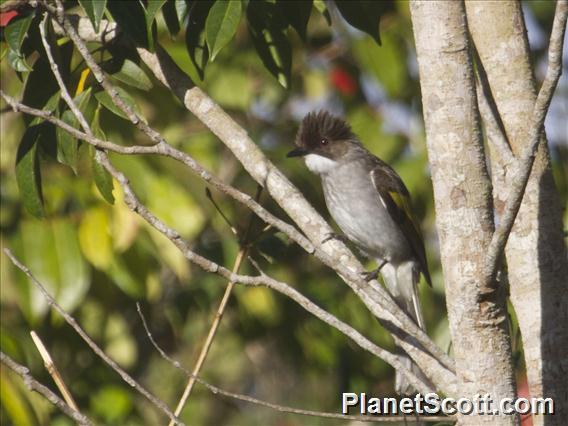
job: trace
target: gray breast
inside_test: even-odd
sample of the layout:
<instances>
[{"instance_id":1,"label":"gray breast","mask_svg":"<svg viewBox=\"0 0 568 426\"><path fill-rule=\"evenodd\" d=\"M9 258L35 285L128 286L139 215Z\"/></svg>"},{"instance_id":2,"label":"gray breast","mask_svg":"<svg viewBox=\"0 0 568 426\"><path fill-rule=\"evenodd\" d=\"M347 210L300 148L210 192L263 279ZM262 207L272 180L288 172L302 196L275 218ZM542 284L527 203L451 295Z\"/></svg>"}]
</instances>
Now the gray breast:
<instances>
[{"instance_id":1,"label":"gray breast","mask_svg":"<svg viewBox=\"0 0 568 426\"><path fill-rule=\"evenodd\" d=\"M365 253L374 258L385 259L393 263L398 263L412 257L410 248L406 239L382 203L380 197L373 184L370 175L370 171L359 162L350 162L336 167L331 171L322 176L322 182L326 203L331 215L346 236L351 240Z\"/></svg>"}]
</instances>

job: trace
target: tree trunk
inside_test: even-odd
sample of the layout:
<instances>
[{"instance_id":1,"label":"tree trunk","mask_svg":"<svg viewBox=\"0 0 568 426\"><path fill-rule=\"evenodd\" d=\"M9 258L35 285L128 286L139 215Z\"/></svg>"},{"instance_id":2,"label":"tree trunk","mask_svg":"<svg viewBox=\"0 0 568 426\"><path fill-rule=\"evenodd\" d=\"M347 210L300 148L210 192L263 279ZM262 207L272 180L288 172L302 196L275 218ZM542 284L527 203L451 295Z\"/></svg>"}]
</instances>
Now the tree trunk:
<instances>
[{"instance_id":1,"label":"tree trunk","mask_svg":"<svg viewBox=\"0 0 568 426\"><path fill-rule=\"evenodd\" d=\"M552 176L546 137L543 135L521 206L506 247L506 256L510 286L510 297L517 316L522 335L525 360L530 393L532 397L552 397L555 402L556 416L546 416L546 425L565 424L568 413L568 397L566 387L568 371L568 260L562 234L562 210ZM536 100L535 82L530 63L530 54L521 5L516 1L486 2L467 1L466 5L468 24L512 150L517 155L523 151L528 141L529 120ZM507 189L514 174L514 169L494 176L494 194L498 213L508 197ZM544 424L545 417L534 418L536 424Z\"/></svg>"},{"instance_id":2,"label":"tree trunk","mask_svg":"<svg viewBox=\"0 0 568 426\"><path fill-rule=\"evenodd\" d=\"M435 199L436 219L440 240L442 266L444 271L447 306L458 380L458 394L471 399L477 394L490 394L493 400L516 396L506 309L502 292L496 291L496 283L487 283L483 281L486 251L494 230L491 186L480 129L474 79L468 38L464 4L460 1L412 1L411 12L419 66L429 159L431 165ZM518 419L513 416L486 416L468 415L459 417L460 424L477 425L486 421L502 425L514 424Z\"/></svg>"}]
</instances>

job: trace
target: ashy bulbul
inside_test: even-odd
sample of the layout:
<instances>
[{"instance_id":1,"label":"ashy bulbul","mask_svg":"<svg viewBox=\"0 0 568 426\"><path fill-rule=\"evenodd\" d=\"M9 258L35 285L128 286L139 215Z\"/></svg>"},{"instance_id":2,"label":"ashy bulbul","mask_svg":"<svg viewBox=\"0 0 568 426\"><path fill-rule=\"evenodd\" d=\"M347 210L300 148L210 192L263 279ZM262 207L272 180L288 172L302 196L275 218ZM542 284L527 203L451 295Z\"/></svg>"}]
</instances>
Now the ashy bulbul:
<instances>
[{"instance_id":1,"label":"ashy bulbul","mask_svg":"<svg viewBox=\"0 0 568 426\"><path fill-rule=\"evenodd\" d=\"M425 328L417 290L420 273L431 286L424 245L420 229L412 213L409 193L398 174L387 164L369 152L362 144L345 121L324 111L310 113L303 119L295 141L297 148L289 153L288 157L303 156L309 170L320 176L327 207L331 215L346 237L351 241L366 255L377 260L378 268L366 276L373 279L380 272L389 291L401 308L414 319L421 328ZM395 388L400 395L415 393L403 375L397 374Z\"/></svg>"}]
</instances>

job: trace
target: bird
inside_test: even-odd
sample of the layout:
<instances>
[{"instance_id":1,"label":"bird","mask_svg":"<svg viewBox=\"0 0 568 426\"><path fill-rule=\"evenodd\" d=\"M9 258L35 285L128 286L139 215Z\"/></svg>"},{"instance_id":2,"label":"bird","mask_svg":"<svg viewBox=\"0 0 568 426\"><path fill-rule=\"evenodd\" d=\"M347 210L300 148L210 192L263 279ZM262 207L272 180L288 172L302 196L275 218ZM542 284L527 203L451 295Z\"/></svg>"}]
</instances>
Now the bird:
<instances>
[{"instance_id":1,"label":"bird","mask_svg":"<svg viewBox=\"0 0 568 426\"><path fill-rule=\"evenodd\" d=\"M369 151L362 143L345 120L326 111L322 110L308 113L301 122L295 140L296 148L288 153L286 157L303 157L308 169L320 177L327 209L343 234L331 233L321 244L333 238L351 241L365 256L377 260L378 267L364 276L369 280L377 278L379 272L389 292L395 301L422 329L426 330L418 294L420 273L431 287L432 283L428 267L425 248L419 225L413 214L409 191L394 169ZM409 395L417 392L402 373L397 372L395 378L395 390L400 395ZM422 377L425 376L400 347L396 351L402 356L406 365Z\"/></svg>"}]
</instances>

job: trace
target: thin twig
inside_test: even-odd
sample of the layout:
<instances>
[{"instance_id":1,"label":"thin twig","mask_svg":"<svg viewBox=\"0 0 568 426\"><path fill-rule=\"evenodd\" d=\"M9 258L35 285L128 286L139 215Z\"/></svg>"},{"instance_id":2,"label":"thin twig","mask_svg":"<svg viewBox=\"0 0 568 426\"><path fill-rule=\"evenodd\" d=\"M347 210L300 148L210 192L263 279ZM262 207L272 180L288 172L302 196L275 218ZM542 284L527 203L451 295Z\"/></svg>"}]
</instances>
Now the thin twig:
<instances>
[{"instance_id":1,"label":"thin twig","mask_svg":"<svg viewBox=\"0 0 568 426\"><path fill-rule=\"evenodd\" d=\"M44 16L39 26L42 43L44 47L52 72L60 88L61 96L74 114L83 129L88 135L93 136L92 132L89 132L90 128L83 115L75 104L66 87L56 62L52 54L50 45L48 39L47 41L46 29L48 21L48 14L44 12Z\"/></svg>"},{"instance_id":2,"label":"thin twig","mask_svg":"<svg viewBox=\"0 0 568 426\"><path fill-rule=\"evenodd\" d=\"M42 341L35 331L31 331L30 334L34 343L44 362L44 366L55 382L67 404L76 411L80 412L79 409L56 366Z\"/></svg>"},{"instance_id":3,"label":"thin twig","mask_svg":"<svg viewBox=\"0 0 568 426\"><path fill-rule=\"evenodd\" d=\"M211 392L216 395L222 395L229 398L239 400L253 404L263 406L280 412L317 417L334 418L366 422L397 422L438 421L442 421L455 422L455 417L451 416L429 416L425 417L395 416L362 416L346 415L335 413L301 409L297 408L273 403L246 395L232 392L224 390L207 382L200 377L190 372L178 361L170 357L157 343L153 337L143 313L141 312L139 304L136 305L148 338L163 359L182 372L189 378L202 385Z\"/></svg>"},{"instance_id":4,"label":"thin twig","mask_svg":"<svg viewBox=\"0 0 568 426\"><path fill-rule=\"evenodd\" d=\"M92 421L86 416L81 413L70 406L52 391L34 378L30 373L28 368L18 363L8 356L4 352L0 351L0 361L11 370L22 378L27 388L40 394L57 407L66 415L81 425L93 425Z\"/></svg>"},{"instance_id":5,"label":"thin twig","mask_svg":"<svg viewBox=\"0 0 568 426\"><path fill-rule=\"evenodd\" d=\"M183 423L177 419L165 403L148 391L125 371L97 345L81 327L74 318L65 311L55 300L44 287L35 277L29 269L18 260L8 248L4 248L4 252L15 266L25 274L40 291L50 306L63 317L63 318L87 344L99 358L100 358L116 372L129 385L145 397L156 407L164 413L171 419L175 419L176 424L183 425Z\"/></svg>"},{"instance_id":6,"label":"thin twig","mask_svg":"<svg viewBox=\"0 0 568 426\"><path fill-rule=\"evenodd\" d=\"M235 284L233 281L229 281L223 295L214 317L214 319L208 333L206 340L201 349L197 360L187 384L174 412L179 417L189 397L195 382L195 378L200 372L211 347L221 321L228 302L233 290ZM253 222L254 217L251 213L244 235L240 239L240 248L235 261L232 272L237 274L243 261L246 256L249 248L248 241ZM226 216L218 206L216 206L219 212L233 230L234 229ZM257 193L254 201L258 202L263 187L258 186ZM209 192L208 196L211 202L215 203ZM169 426L174 425L170 422Z\"/></svg>"},{"instance_id":7,"label":"thin twig","mask_svg":"<svg viewBox=\"0 0 568 426\"><path fill-rule=\"evenodd\" d=\"M511 179L512 183L499 225L494 233L488 248L486 259L485 274L485 282L492 282L497 270L503 251L521 205L527 183L532 169L539 143L542 139L542 130L545 118L558 81L562 72L562 57L564 36L568 15L568 0L559 0L556 5L556 10L549 44L548 57L548 68L533 109L532 122L528 135L525 149L519 161L515 179Z\"/></svg>"},{"instance_id":8,"label":"thin twig","mask_svg":"<svg viewBox=\"0 0 568 426\"><path fill-rule=\"evenodd\" d=\"M219 206L214 199L209 188L205 189L206 196L210 201L228 226L231 231L233 235L238 236L238 232L236 228L231 222L228 217L227 217Z\"/></svg>"},{"instance_id":9,"label":"thin twig","mask_svg":"<svg viewBox=\"0 0 568 426\"><path fill-rule=\"evenodd\" d=\"M165 142L161 135L155 130L146 124L145 120L137 115L127 103L121 98L116 89L106 77L102 69L93 58L87 47L80 38L76 30L66 17L61 0L55 0L56 6L56 18L58 22L64 29L91 70L97 81L109 95L114 103L120 110L124 112L130 121L145 134L156 144Z\"/></svg>"}]
</instances>

